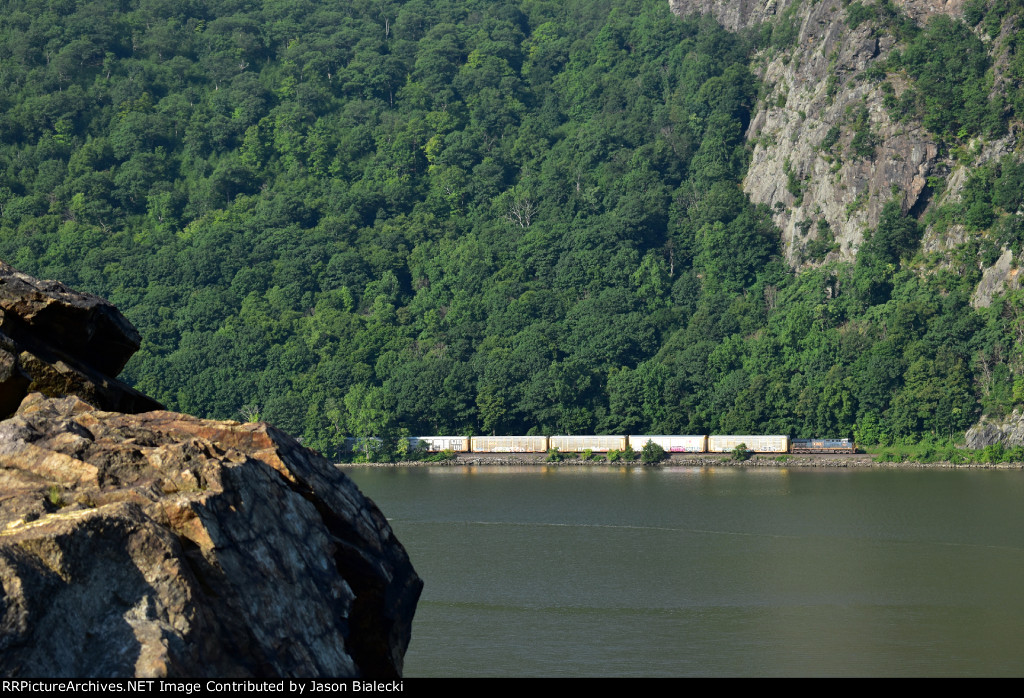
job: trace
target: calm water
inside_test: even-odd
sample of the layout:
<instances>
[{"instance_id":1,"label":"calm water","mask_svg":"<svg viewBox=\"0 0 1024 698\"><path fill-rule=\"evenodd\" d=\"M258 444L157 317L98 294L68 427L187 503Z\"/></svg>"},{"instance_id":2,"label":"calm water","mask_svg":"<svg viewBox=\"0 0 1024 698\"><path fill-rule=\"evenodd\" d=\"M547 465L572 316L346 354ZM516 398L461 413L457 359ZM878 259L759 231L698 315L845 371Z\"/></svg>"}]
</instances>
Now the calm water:
<instances>
[{"instance_id":1,"label":"calm water","mask_svg":"<svg viewBox=\"0 0 1024 698\"><path fill-rule=\"evenodd\" d=\"M502 470L353 468L346 471L383 508L425 582L406 662L406 676L859 676L1024 675L1024 471L689 469L647 472L610 469Z\"/></svg>"}]
</instances>

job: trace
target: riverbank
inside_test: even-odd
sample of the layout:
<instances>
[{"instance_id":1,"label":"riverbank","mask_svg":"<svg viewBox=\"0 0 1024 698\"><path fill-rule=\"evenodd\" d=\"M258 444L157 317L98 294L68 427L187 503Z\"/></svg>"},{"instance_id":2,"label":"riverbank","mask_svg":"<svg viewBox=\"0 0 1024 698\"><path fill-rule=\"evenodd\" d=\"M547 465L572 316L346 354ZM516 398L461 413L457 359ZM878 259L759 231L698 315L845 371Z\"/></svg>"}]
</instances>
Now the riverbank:
<instances>
[{"instance_id":1,"label":"riverbank","mask_svg":"<svg viewBox=\"0 0 1024 698\"><path fill-rule=\"evenodd\" d=\"M903 461L899 462L876 462L873 454L832 455L828 454L791 454L754 456L744 461L737 461L727 454L675 455L655 465L646 465L639 461L619 461L610 463L602 459L587 460L566 458L557 462L546 462L547 454L464 454L452 460L435 462L411 461L388 463L338 463L338 467L397 468L473 468L477 467L498 468L542 467L555 469L588 467L618 469L725 468L796 468L807 469L822 468L973 469L1024 470L1024 462L1002 463L954 463L946 461L928 462Z\"/></svg>"}]
</instances>

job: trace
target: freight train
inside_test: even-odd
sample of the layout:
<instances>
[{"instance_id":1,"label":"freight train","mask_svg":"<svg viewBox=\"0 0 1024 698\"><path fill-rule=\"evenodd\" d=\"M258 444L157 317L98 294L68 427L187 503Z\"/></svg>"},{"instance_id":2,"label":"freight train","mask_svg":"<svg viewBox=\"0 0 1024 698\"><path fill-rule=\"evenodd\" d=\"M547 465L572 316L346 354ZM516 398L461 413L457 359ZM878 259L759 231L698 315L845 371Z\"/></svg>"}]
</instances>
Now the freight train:
<instances>
[{"instance_id":1,"label":"freight train","mask_svg":"<svg viewBox=\"0 0 1024 698\"><path fill-rule=\"evenodd\" d=\"M631 448L638 452L650 441L670 453L722 453L731 452L742 443L751 453L856 453L856 444L850 439L792 439L783 435L618 435L532 436L421 436L408 438L410 449L433 453L447 450L458 453L545 453L555 448L561 453L605 453L612 450L621 451ZM360 439L346 439L346 451L358 450ZM380 443L380 439L371 439L375 443Z\"/></svg>"}]
</instances>

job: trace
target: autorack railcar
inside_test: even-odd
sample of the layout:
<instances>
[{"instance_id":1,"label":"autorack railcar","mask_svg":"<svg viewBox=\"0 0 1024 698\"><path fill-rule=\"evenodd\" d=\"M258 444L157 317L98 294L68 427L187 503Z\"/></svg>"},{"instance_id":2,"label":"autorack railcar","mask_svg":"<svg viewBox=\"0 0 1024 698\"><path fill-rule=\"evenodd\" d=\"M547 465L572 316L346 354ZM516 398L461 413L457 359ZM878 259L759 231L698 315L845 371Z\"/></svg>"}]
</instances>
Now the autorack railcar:
<instances>
[{"instance_id":1,"label":"autorack railcar","mask_svg":"<svg viewBox=\"0 0 1024 698\"><path fill-rule=\"evenodd\" d=\"M629 435L629 446L636 451L641 451L649 441L661 447L666 453L702 453L707 451L707 435Z\"/></svg>"},{"instance_id":2,"label":"autorack railcar","mask_svg":"<svg viewBox=\"0 0 1024 698\"><path fill-rule=\"evenodd\" d=\"M789 451L789 437L784 435L710 435L708 439L708 445L707 452L714 453L732 452L739 445L744 445L748 451L756 453L785 453Z\"/></svg>"},{"instance_id":3,"label":"autorack railcar","mask_svg":"<svg viewBox=\"0 0 1024 698\"><path fill-rule=\"evenodd\" d=\"M548 451L548 437L544 436L472 436L471 441L471 448L472 452L493 453L539 453Z\"/></svg>"},{"instance_id":4,"label":"autorack railcar","mask_svg":"<svg viewBox=\"0 0 1024 698\"><path fill-rule=\"evenodd\" d=\"M627 442L627 436L587 435L579 436L550 436L549 441L549 448L556 449L561 453L582 453L588 450L595 452L607 452L613 450L625 450Z\"/></svg>"}]
</instances>

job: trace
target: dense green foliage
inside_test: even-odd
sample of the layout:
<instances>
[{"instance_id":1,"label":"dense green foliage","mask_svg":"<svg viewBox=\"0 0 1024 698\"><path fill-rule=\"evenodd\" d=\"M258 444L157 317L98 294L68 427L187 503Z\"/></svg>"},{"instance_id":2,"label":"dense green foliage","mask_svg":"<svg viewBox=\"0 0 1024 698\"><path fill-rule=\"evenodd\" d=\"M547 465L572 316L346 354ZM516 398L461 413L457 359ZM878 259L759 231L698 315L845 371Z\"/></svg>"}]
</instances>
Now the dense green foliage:
<instances>
[{"instance_id":1,"label":"dense green foliage","mask_svg":"<svg viewBox=\"0 0 1024 698\"><path fill-rule=\"evenodd\" d=\"M853 265L837 265L794 275L778 260L778 234L765 210L750 204L738 186L748 157L743 138L758 89L747 63L757 41L781 42L785 31L750 38L731 35L709 20L682 21L661 0L569 1L524 0L285 2L270 0L4 0L0 28L0 256L22 270L102 294L121 307L146 339L124 377L170 407L217 418L259 414L331 453L349 436L437 433L773 433L851 437L870 443L962 432L982 410L1004 411L1021 399L1002 385L1020 374L1024 297L1014 296L979 314L968 305L977 266L920 276L907 266L921 236L918 224L890 208ZM931 110L929 79L948 65L908 47L902 63L918 82L921 108ZM948 124L992 132L991 110L981 109ZM1009 185L982 203L1003 210L1020 204ZM819 257L832 249L831 232L819 225ZM874 148L867 131L860 148Z\"/></svg>"},{"instance_id":2,"label":"dense green foliage","mask_svg":"<svg viewBox=\"0 0 1024 698\"><path fill-rule=\"evenodd\" d=\"M971 0L964 6L964 21L940 13L931 16L923 27L919 27L889 0L876 0L872 2L853 1L846 8L846 23L853 28L867 21L901 42L888 59L864 72L872 81L896 76L905 87L898 97L890 79L881 85L887 94L886 105L894 117L905 121L912 117L950 145L977 136L994 137L1006 132L1008 122L1024 114L1024 54L1020 47L1021 35L1017 26L1024 13L1024 3L1020 0ZM1005 79L994 90L993 53L1005 54L1006 64L1001 69ZM1005 28L1006 36L995 42Z\"/></svg>"},{"instance_id":3,"label":"dense green foliage","mask_svg":"<svg viewBox=\"0 0 1024 698\"><path fill-rule=\"evenodd\" d=\"M643 463L649 465L653 465L658 463L667 459L669 455L660 445L652 441L648 440L641 449L640 458Z\"/></svg>"},{"instance_id":4,"label":"dense green foliage","mask_svg":"<svg viewBox=\"0 0 1024 698\"><path fill-rule=\"evenodd\" d=\"M1015 463L1024 462L1024 447L1018 446L1007 448L1000 443L994 444L978 450L959 448L945 440L934 441L929 439L919 444L870 449L876 453L874 460L879 463L893 463L908 462L923 463L984 464Z\"/></svg>"}]
</instances>

